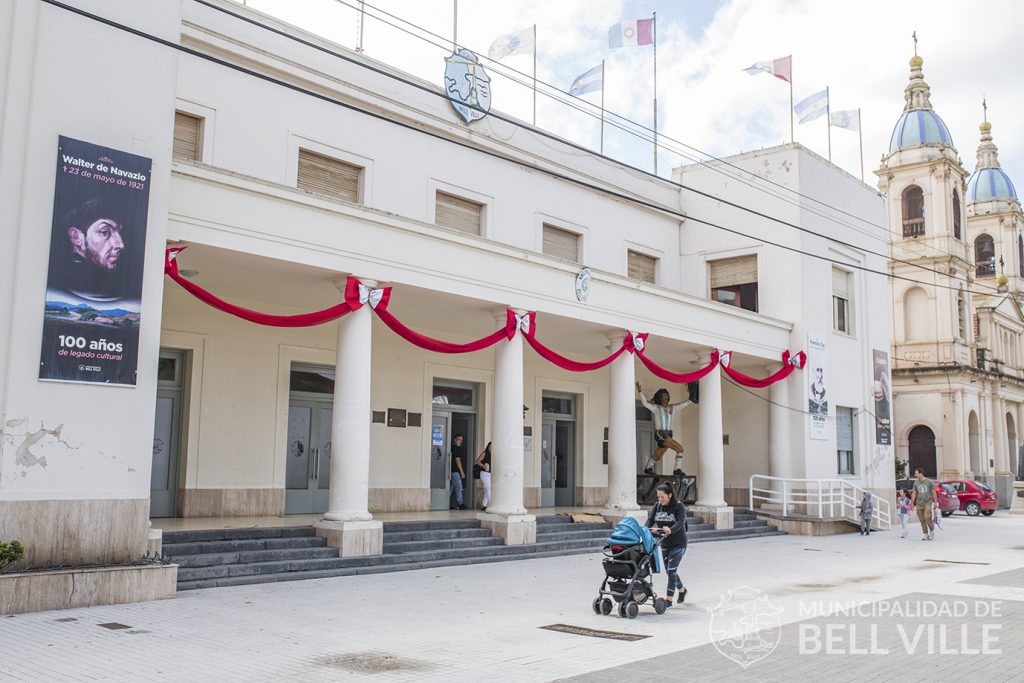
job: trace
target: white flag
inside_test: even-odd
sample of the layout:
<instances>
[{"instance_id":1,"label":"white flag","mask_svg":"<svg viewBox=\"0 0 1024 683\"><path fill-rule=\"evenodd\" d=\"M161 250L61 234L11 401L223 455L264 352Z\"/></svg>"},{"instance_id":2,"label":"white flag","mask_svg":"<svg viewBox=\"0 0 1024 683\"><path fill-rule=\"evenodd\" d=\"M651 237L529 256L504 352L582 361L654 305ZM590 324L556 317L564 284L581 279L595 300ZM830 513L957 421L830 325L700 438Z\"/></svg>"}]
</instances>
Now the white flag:
<instances>
[{"instance_id":1,"label":"white flag","mask_svg":"<svg viewBox=\"0 0 1024 683\"><path fill-rule=\"evenodd\" d=\"M498 60L517 54L533 54L535 50L535 25L514 33L499 36L493 41L489 49L488 55L489 59Z\"/></svg>"},{"instance_id":2,"label":"white flag","mask_svg":"<svg viewBox=\"0 0 1024 683\"><path fill-rule=\"evenodd\" d=\"M801 124L811 121L827 113L829 105L828 88L806 98L794 106L794 110Z\"/></svg>"},{"instance_id":3,"label":"white flag","mask_svg":"<svg viewBox=\"0 0 1024 683\"><path fill-rule=\"evenodd\" d=\"M855 131L859 131L860 127L859 110L843 110L841 111L830 112L830 125Z\"/></svg>"}]
</instances>

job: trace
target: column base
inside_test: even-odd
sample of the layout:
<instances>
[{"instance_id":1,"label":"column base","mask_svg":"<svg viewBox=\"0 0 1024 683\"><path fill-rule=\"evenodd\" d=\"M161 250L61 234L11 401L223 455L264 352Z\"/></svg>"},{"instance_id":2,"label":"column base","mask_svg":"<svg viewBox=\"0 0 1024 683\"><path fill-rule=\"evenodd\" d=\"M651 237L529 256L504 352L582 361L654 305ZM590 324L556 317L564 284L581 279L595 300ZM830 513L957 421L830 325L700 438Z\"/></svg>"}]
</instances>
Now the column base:
<instances>
[{"instance_id":1,"label":"column base","mask_svg":"<svg viewBox=\"0 0 1024 683\"><path fill-rule=\"evenodd\" d=\"M1012 473L996 471L992 485L992 489L996 492L999 502L999 507L1005 509L1012 507L1012 500L1015 496L1015 478Z\"/></svg>"},{"instance_id":2,"label":"column base","mask_svg":"<svg viewBox=\"0 0 1024 683\"><path fill-rule=\"evenodd\" d=\"M642 524L645 523L648 517L648 511L638 507L634 509L628 509L612 507L606 507L601 510L599 514L603 517L605 521L613 525L617 524L627 517L632 517Z\"/></svg>"},{"instance_id":3,"label":"column base","mask_svg":"<svg viewBox=\"0 0 1024 683\"><path fill-rule=\"evenodd\" d=\"M727 506L692 505L687 509L694 514L699 516L707 523L713 524L716 530L726 529L730 529L734 528L734 508Z\"/></svg>"},{"instance_id":4,"label":"column base","mask_svg":"<svg viewBox=\"0 0 1024 683\"><path fill-rule=\"evenodd\" d=\"M158 557L162 554L162 538L163 530L158 528L150 528L148 531L147 544L146 551L149 556Z\"/></svg>"},{"instance_id":5,"label":"column base","mask_svg":"<svg viewBox=\"0 0 1024 683\"><path fill-rule=\"evenodd\" d=\"M1024 515L1024 481L1013 482L1013 493L1009 513L1015 515Z\"/></svg>"},{"instance_id":6,"label":"column base","mask_svg":"<svg viewBox=\"0 0 1024 683\"><path fill-rule=\"evenodd\" d=\"M339 549L339 557L355 557L381 555L383 548L383 526L381 521L374 520L368 521L339 521L321 520L314 523L317 538L325 538L329 547Z\"/></svg>"},{"instance_id":7,"label":"column base","mask_svg":"<svg viewBox=\"0 0 1024 683\"><path fill-rule=\"evenodd\" d=\"M536 543L536 517L530 514L518 515L506 515L483 512L476 515L482 527L488 529L496 536L502 539L505 545L524 545Z\"/></svg>"}]
</instances>

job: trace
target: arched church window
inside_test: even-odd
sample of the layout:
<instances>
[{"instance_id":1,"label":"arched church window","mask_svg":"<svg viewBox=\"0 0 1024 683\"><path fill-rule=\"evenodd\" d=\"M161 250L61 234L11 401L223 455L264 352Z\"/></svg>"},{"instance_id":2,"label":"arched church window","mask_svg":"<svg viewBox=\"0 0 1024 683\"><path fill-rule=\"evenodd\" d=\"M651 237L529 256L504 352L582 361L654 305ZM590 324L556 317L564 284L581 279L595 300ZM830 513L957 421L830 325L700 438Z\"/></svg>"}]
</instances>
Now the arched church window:
<instances>
[{"instance_id":1,"label":"arched church window","mask_svg":"<svg viewBox=\"0 0 1024 683\"><path fill-rule=\"evenodd\" d=\"M1019 273L1021 277L1024 277L1024 237L1018 235L1018 263Z\"/></svg>"},{"instance_id":2,"label":"arched church window","mask_svg":"<svg viewBox=\"0 0 1024 683\"><path fill-rule=\"evenodd\" d=\"M902 197L903 237L910 237L920 236L924 234L924 203L923 192L919 186L910 186L903 193Z\"/></svg>"},{"instance_id":3,"label":"arched church window","mask_svg":"<svg viewBox=\"0 0 1024 683\"><path fill-rule=\"evenodd\" d=\"M952 194L953 212L953 232L956 239L961 239L961 204L959 196L956 190L954 189Z\"/></svg>"},{"instance_id":4,"label":"arched church window","mask_svg":"<svg viewBox=\"0 0 1024 683\"><path fill-rule=\"evenodd\" d=\"M976 238L974 244L976 271L976 276L991 276L995 275L995 261L994 242L992 237L983 233Z\"/></svg>"}]
</instances>

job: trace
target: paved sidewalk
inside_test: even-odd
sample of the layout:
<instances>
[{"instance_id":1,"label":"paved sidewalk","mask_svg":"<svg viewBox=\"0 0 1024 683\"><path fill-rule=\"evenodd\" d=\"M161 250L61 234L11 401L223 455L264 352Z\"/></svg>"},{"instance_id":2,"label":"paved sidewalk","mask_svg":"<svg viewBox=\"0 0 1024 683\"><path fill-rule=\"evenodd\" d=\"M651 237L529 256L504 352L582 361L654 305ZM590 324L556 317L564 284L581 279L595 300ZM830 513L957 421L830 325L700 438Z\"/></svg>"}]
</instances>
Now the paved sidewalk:
<instances>
[{"instance_id":1,"label":"paved sidewalk","mask_svg":"<svg viewBox=\"0 0 1024 683\"><path fill-rule=\"evenodd\" d=\"M1021 606L1024 592L1016 574L1024 565L1024 520L1000 513L992 518L949 517L935 542L899 538L898 532L811 538L788 536L694 545L684 560L682 575L690 591L687 604L659 617L647 606L635 620L593 615L590 604L603 577L599 554L187 592L171 601L68 610L0 618L0 637L5 655L0 680L149 680L200 681L327 680L426 681L441 680L546 681L576 676L583 680L612 680L600 671L619 666L613 680L650 680L649 665L676 679L800 678L793 622L826 621L829 607L884 600L911 594L914 600L953 596L1002 603L1000 642L1004 654L984 656L988 679L1021 679ZM782 636L776 651L746 671L720 654L711 643L709 608L740 585L762 591L778 613ZM895 656L842 655L801 659L831 665L839 678L895 673ZM651 636L634 642L603 639L540 629L554 623ZM963 657L945 655L927 660L924 667L942 671ZM859 658L859 668L847 670L841 659ZM689 669L660 656L684 658ZM746 632L762 628L752 622Z\"/></svg>"}]
</instances>

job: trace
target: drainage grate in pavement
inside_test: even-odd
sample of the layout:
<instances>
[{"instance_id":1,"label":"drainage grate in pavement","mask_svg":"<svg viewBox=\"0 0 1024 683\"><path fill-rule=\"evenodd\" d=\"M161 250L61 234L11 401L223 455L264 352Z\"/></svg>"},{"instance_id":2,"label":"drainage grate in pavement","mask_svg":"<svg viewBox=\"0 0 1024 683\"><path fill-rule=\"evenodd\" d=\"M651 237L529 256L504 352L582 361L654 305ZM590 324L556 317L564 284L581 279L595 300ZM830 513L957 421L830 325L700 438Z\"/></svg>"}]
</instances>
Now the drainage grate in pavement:
<instances>
[{"instance_id":1,"label":"drainage grate in pavement","mask_svg":"<svg viewBox=\"0 0 1024 683\"><path fill-rule=\"evenodd\" d=\"M58 623L76 622L77 618L68 617L66 618L61 618L54 620Z\"/></svg>"},{"instance_id":2,"label":"drainage grate in pavement","mask_svg":"<svg viewBox=\"0 0 1024 683\"><path fill-rule=\"evenodd\" d=\"M318 665L355 673L376 673L384 671L419 671L431 669L433 665L427 662L382 653L370 652L323 656L313 661Z\"/></svg>"},{"instance_id":3,"label":"drainage grate in pavement","mask_svg":"<svg viewBox=\"0 0 1024 683\"><path fill-rule=\"evenodd\" d=\"M637 641L652 637L651 636L593 629L565 624L554 624L538 627L543 629L572 634L600 638L625 641Z\"/></svg>"},{"instance_id":4,"label":"drainage grate in pavement","mask_svg":"<svg viewBox=\"0 0 1024 683\"><path fill-rule=\"evenodd\" d=\"M940 559L925 559L926 562L944 563L953 564L973 565L988 566L992 564L989 562L983 562L961 561L946 560Z\"/></svg>"},{"instance_id":5,"label":"drainage grate in pavement","mask_svg":"<svg viewBox=\"0 0 1024 683\"><path fill-rule=\"evenodd\" d=\"M106 623L98 624L98 626L112 630L130 629L130 626L115 622Z\"/></svg>"}]
</instances>

